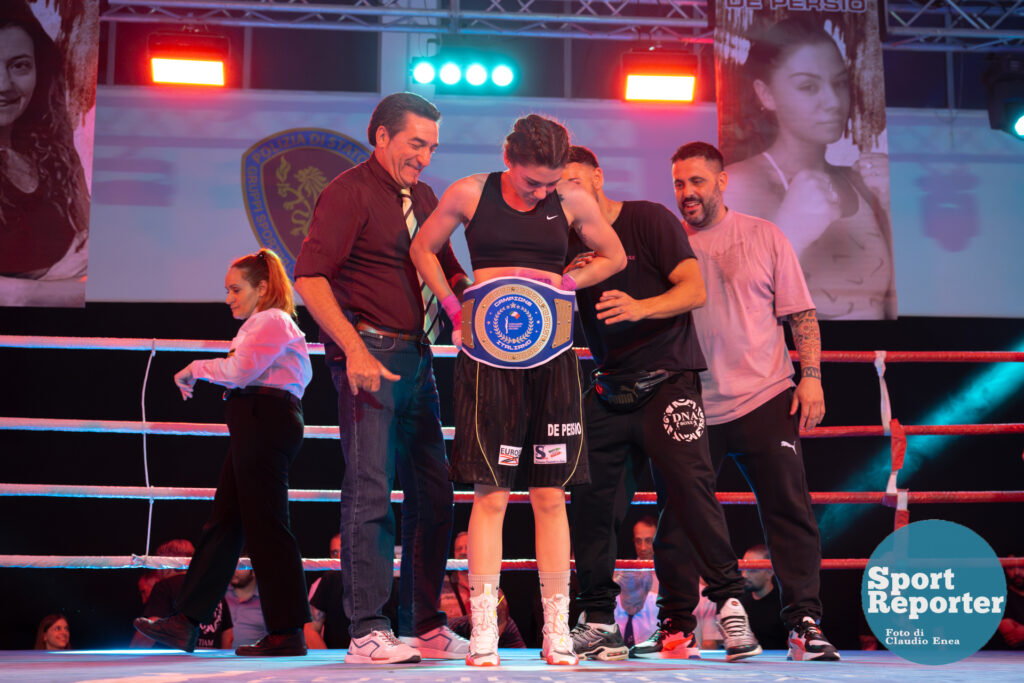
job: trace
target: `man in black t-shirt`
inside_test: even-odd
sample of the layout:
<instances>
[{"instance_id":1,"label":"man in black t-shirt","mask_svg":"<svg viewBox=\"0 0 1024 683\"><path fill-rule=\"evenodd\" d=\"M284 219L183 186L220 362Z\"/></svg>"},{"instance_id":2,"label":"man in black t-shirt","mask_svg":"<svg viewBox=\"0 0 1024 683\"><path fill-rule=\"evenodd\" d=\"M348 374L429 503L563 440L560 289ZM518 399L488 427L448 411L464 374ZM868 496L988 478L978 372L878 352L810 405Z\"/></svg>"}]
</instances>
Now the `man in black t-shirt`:
<instances>
[{"instance_id":1,"label":"man in black t-shirt","mask_svg":"<svg viewBox=\"0 0 1024 683\"><path fill-rule=\"evenodd\" d=\"M781 603L773 570L769 567L757 569L746 569L742 571L746 586L741 601L747 611L752 630L763 648L773 650L786 650L788 646L788 632L780 617ZM750 548L744 553L743 560L770 560L770 552L766 545L760 544Z\"/></svg>"},{"instance_id":2,"label":"man in black t-shirt","mask_svg":"<svg viewBox=\"0 0 1024 683\"><path fill-rule=\"evenodd\" d=\"M615 598L620 589L613 579L618 530L627 507L617 503L617 493L623 487L630 501L635 491L635 476L626 475L654 463L665 484L667 510L686 529L697 552L708 598L717 604L729 662L761 653L739 599L744 585L729 538L722 509L715 498L714 481L706 435L699 372L706 367L689 311L704 304L706 292L694 252L681 225L664 206L644 201L616 202L603 195L603 174L592 151L573 146L563 179L579 184L593 195L627 251L627 267L598 285L577 291L578 308L587 340L599 370L584 403L592 483L573 489L570 520L580 591L578 601L584 612L572 633L574 650L582 658L613 660L627 657L699 658L692 604L677 624L667 618L648 640L628 650L614 621ZM568 268L580 267L588 257L582 244L570 242L569 256L583 252Z\"/></svg>"}]
</instances>

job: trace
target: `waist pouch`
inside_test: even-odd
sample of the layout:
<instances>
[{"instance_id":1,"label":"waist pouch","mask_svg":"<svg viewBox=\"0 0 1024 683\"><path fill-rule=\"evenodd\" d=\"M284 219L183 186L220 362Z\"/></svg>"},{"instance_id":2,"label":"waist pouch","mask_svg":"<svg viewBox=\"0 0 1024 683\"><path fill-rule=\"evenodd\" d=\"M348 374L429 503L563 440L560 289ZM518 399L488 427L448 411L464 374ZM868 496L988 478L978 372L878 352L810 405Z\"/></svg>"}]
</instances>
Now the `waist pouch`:
<instances>
[{"instance_id":1,"label":"waist pouch","mask_svg":"<svg viewBox=\"0 0 1024 683\"><path fill-rule=\"evenodd\" d=\"M572 316L575 294L537 281L518 277L499 277L466 289L463 296L462 313L462 351L475 360L499 368L525 369L539 366L571 348L573 333Z\"/></svg>"},{"instance_id":2,"label":"waist pouch","mask_svg":"<svg viewBox=\"0 0 1024 683\"><path fill-rule=\"evenodd\" d=\"M598 396L608 407L617 412L630 412L642 406L652 398L660 384L670 377L671 373L667 370L643 371L595 371L593 375L595 390Z\"/></svg>"}]
</instances>

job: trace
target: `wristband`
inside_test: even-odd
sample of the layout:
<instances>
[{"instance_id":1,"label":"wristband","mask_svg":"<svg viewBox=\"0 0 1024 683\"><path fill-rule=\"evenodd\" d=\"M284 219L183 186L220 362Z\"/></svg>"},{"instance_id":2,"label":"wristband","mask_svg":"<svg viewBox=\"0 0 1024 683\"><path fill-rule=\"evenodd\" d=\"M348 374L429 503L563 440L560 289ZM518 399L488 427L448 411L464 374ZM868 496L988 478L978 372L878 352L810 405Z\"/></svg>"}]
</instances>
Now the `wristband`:
<instances>
[{"instance_id":1,"label":"wristband","mask_svg":"<svg viewBox=\"0 0 1024 683\"><path fill-rule=\"evenodd\" d=\"M569 274L564 274L562 278L561 285L561 289L565 291L575 291L577 288L577 283L575 279Z\"/></svg>"},{"instance_id":2,"label":"wristband","mask_svg":"<svg viewBox=\"0 0 1024 683\"><path fill-rule=\"evenodd\" d=\"M443 308L456 329L459 329L461 325L461 304L455 294L450 294L443 299L440 303Z\"/></svg>"}]
</instances>

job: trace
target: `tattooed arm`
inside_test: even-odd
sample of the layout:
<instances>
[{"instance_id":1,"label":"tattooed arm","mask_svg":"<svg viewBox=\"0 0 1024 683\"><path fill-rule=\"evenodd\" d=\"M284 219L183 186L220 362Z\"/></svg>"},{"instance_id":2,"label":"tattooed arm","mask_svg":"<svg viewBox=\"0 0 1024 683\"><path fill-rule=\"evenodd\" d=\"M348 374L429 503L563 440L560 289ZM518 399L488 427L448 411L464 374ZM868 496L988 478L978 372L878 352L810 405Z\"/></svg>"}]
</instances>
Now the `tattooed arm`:
<instances>
[{"instance_id":1,"label":"tattooed arm","mask_svg":"<svg viewBox=\"0 0 1024 683\"><path fill-rule=\"evenodd\" d=\"M795 414L800 407L800 428L810 430L821 422L825 413L825 406L821 380L820 362L821 344L820 332L815 309L810 309L787 316L793 336L801 368L801 378L793 397L790 414Z\"/></svg>"}]
</instances>

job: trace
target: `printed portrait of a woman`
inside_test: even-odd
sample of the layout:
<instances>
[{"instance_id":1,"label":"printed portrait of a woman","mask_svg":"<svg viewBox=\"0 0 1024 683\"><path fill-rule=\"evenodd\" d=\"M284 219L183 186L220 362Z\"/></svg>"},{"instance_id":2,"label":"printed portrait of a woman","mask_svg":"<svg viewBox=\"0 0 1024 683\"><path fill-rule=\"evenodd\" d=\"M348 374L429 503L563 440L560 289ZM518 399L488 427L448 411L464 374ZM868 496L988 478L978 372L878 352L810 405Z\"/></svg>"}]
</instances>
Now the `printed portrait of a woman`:
<instances>
[{"instance_id":1,"label":"printed portrait of a woman","mask_svg":"<svg viewBox=\"0 0 1024 683\"><path fill-rule=\"evenodd\" d=\"M889 209L889 166L884 144L885 117L880 62L874 71L858 32L811 12L792 12L785 18L771 23L755 21L732 41L735 50L725 50L719 73L727 74L735 95L734 106L720 106L720 135L729 181L725 198L729 208L775 222L788 237L800 261L820 319L883 319L896 317L892 232ZM851 50L860 50L851 62Z\"/></svg>"},{"instance_id":2,"label":"printed portrait of a woman","mask_svg":"<svg viewBox=\"0 0 1024 683\"><path fill-rule=\"evenodd\" d=\"M83 166L75 146L65 74L65 57L27 4L21 0L6 0L0 7L0 306L80 306L84 304L90 200Z\"/></svg>"}]
</instances>

